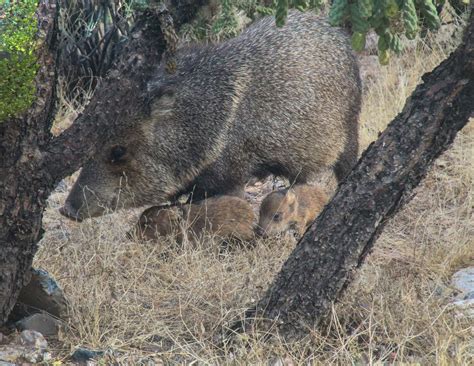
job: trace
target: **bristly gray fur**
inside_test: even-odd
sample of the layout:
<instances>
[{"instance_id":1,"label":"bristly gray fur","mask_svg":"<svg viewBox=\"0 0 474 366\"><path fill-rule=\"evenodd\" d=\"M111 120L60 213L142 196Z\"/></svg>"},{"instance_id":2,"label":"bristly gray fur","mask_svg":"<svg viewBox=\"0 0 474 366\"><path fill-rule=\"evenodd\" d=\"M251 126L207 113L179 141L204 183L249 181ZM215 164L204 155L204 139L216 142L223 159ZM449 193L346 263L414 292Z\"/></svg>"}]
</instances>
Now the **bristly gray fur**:
<instances>
[{"instance_id":1,"label":"bristly gray fur","mask_svg":"<svg viewBox=\"0 0 474 366\"><path fill-rule=\"evenodd\" d=\"M66 204L73 214L93 216L103 214L98 201L107 206L115 206L118 200L126 207L148 204L160 204L182 193L194 191L195 198L220 194L238 194L251 177L262 178L270 174L284 176L296 184L305 183L321 170L332 167L339 181L347 174L356 160L358 152L358 119L361 103L361 85L357 61L351 49L349 38L344 30L332 27L324 20L310 13L290 12L286 25L280 29L275 26L273 16L258 21L237 37L221 44L186 47L177 52L177 74L167 75L163 65L158 66L155 77L149 83L150 105L143 118L138 118L133 131L127 131L106 145L93 160L85 166ZM112 147L117 145L126 147L126 153L120 164L111 164L109 157ZM125 177L129 188L118 193L119 181ZM85 197L88 201L88 212L83 211Z\"/></svg>"}]
</instances>

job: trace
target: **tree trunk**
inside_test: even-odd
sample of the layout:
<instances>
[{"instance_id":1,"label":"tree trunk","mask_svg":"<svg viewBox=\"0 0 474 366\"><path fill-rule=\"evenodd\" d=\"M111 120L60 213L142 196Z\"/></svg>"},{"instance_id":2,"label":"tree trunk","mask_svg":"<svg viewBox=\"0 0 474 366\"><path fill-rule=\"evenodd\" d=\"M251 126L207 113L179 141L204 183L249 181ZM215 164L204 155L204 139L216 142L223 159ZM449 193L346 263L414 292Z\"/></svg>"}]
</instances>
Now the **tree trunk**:
<instances>
[{"instance_id":1,"label":"tree trunk","mask_svg":"<svg viewBox=\"0 0 474 366\"><path fill-rule=\"evenodd\" d=\"M41 45L37 53L40 67L35 79L36 89L36 101L21 118L13 118L0 124L0 286L0 325L5 321L16 300L20 290L30 280L30 270L37 243L41 236L41 219L46 200L52 187L47 186L52 183L45 178L39 164L40 150L47 144L54 110L56 78L55 72L56 34L56 8L54 2L41 0L38 9L38 44Z\"/></svg>"},{"instance_id":2,"label":"tree trunk","mask_svg":"<svg viewBox=\"0 0 474 366\"><path fill-rule=\"evenodd\" d=\"M54 115L57 53L56 44L56 23L57 11L55 2L50 0L40 0L38 9L39 29L38 73L35 80L37 92L35 102L23 116L0 123L0 325L6 321L22 287L29 281L32 261L42 234L42 217L47 198L59 181L81 167L95 152L97 148L120 128L126 128L128 121L142 110L146 96L144 86L165 51L165 41L159 24L169 25L171 19L168 10L162 6L147 11L139 17L129 42L122 48L120 56L109 76L100 83L93 98L83 113L68 130L55 139L50 132ZM207 1L171 0L170 8L178 25L188 22Z\"/></svg>"},{"instance_id":3,"label":"tree trunk","mask_svg":"<svg viewBox=\"0 0 474 366\"><path fill-rule=\"evenodd\" d=\"M463 38L463 42L453 54L432 72L424 75L424 83L419 85L408 100L403 110L390 124L377 141L371 144L350 174L339 187L337 193L303 237L284 265L264 297L255 308L247 311L247 319L262 318L276 320L281 333L288 339L297 339L307 334L307 328L319 323L328 312L329 308L350 282L354 270L361 265L387 221L407 202L435 159L450 146L457 133L474 114L474 15L473 11ZM234 324L233 330L241 330L250 324Z\"/></svg>"}]
</instances>

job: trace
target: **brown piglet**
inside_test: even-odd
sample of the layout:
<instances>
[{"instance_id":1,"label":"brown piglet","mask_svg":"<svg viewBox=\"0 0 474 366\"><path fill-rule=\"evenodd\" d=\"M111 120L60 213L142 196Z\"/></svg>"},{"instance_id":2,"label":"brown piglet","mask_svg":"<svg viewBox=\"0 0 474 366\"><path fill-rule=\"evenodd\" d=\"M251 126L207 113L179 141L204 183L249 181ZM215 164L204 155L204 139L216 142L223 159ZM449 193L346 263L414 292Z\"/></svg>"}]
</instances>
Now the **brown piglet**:
<instances>
[{"instance_id":1,"label":"brown piglet","mask_svg":"<svg viewBox=\"0 0 474 366\"><path fill-rule=\"evenodd\" d=\"M261 204L258 228L259 233L264 236L274 236L282 233L290 229L294 229L299 236L301 236L322 210L324 206L328 201L326 193L318 186L303 184L292 187L292 188L274 191L267 195Z\"/></svg>"},{"instance_id":2,"label":"brown piglet","mask_svg":"<svg viewBox=\"0 0 474 366\"><path fill-rule=\"evenodd\" d=\"M184 235L188 235L189 239L196 240L206 233L225 239L236 239L240 241L251 241L254 237L254 226L255 216L251 205L243 199L232 196L217 196L196 203L171 206L155 206L144 211L135 227L135 233L140 240L153 240L165 236L174 235L179 242L183 241Z\"/></svg>"}]
</instances>

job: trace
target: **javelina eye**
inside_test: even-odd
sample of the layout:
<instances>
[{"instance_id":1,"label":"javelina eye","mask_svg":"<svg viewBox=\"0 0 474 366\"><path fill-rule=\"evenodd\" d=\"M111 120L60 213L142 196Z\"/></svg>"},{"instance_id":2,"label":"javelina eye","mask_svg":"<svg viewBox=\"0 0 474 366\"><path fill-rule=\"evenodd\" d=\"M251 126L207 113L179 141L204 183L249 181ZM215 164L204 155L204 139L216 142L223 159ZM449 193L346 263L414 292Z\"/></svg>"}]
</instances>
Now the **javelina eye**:
<instances>
[{"instance_id":1,"label":"javelina eye","mask_svg":"<svg viewBox=\"0 0 474 366\"><path fill-rule=\"evenodd\" d=\"M118 145L114 146L113 146L111 150L110 159L111 163L116 163L122 161L125 155L127 150L126 147Z\"/></svg>"},{"instance_id":2,"label":"javelina eye","mask_svg":"<svg viewBox=\"0 0 474 366\"><path fill-rule=\"evenodd\" d=\"M273 221L278 222L282 220L282 214L281 212L277 212L273 217Z\"/></svg>"}]
</instances>

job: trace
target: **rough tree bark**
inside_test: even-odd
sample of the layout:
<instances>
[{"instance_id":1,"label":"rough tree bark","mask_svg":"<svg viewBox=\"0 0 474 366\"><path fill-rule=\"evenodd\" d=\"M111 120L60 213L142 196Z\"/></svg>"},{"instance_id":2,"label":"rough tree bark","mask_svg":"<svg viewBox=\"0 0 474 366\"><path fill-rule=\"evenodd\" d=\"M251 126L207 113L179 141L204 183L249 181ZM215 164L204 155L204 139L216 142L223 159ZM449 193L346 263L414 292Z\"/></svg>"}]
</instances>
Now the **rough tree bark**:
<instances>
[{"instance_id":1,"label":"rough tree bark","mask_svg":"<svg viewBox=\"0 0 474 366\"><path fill-rule=\"evenodd\" d=\"M422 76L424 83L420 84L408 100L403 110L390 124L377 140L369 146L351 173L339 187L336 194L298 244L284 265L264 297L255 308L248 310L246 317L250 323L239 322L231 328L239 332L249 326L255 318L276 320L280 331L286 338L296 339L308 334L307 329L321 321L331 305L340 295L352 278L352 272L361 265L386 223L413 195L413 190L420 182L436 158L449 147L458 132L474 114L474 12L472 12L461 46L433 71Z\"/></svg>"},{"instance_id":2,"label":"rough tree bark","mask_svg":"<svg viewBox=\"0 0 474 366\"><path fill-rule=\"evenodd\" d=\"M42 234L42 217L47 198L60 180L74 172L95 153L96 148L120 128L125 128L142 110L146 96L144 86L165 50L165 44L159 23L169 20L169 11L162 7L149 10L139 17L129 42L124 46L112 72L100 83L92 100L74 124L57 138L53 138L50 131L54 115L57 53L56 42L56 28L57 4L50 0L40 0L38 10L39 38L38 63L41 67L35 79L37 91L35 102L23 116L0 123L0 325L6 321L21 289L29 280L32 261ZM189 21L207 1L170 0L170 9L177 26Z\"/></svg>"},{"instance_id":3,"label":"rough tree bark","mask_svg":"<svg viewBox=\"0 0 474 366\"><path fill-rule=\"evenodd\" d=\"M50 190L39 165L41 151L49 140L49 128L52 119L54 108L56 77L54 72L56 37L55 31L56 13L55 4L42 0L38 8L38 64L41 65L35 80L37 92L35 102L21 118L13 118L0 124L0 325L4 322L15 302L20 289L29 281L31 264L36 248L36 244L41 236L41 221L43 208Z\"/></svg>"}]
</instances>

